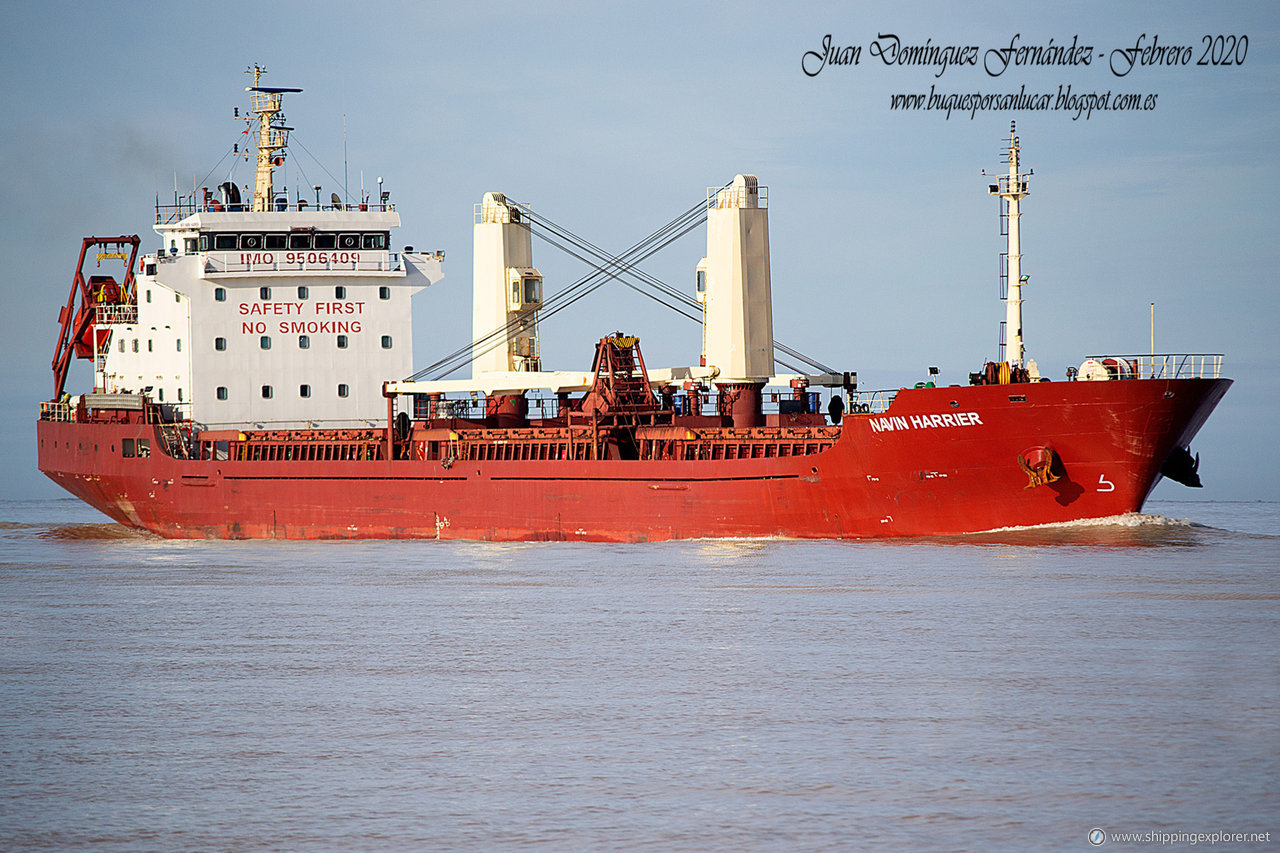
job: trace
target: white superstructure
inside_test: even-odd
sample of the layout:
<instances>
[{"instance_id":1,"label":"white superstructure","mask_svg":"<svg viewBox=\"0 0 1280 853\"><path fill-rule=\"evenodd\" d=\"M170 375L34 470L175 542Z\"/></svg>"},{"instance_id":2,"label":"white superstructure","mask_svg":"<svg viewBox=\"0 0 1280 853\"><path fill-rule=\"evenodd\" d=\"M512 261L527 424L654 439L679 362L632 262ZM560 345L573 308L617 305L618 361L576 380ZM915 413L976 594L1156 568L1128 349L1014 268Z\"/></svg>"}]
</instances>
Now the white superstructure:
<instances>
[{"instance_id":1,"label":"white superstructure","mask_svg":"<svg viewBox=\"0 0 1280 853\"><path fill-rule=\"evenodd\" d=\"M311 205L275 197L269 172L281 147L273 143L269 157L259 156L255 196L241 204L239 188L225 183L216 198L206 190L188 204L156 208L161 250L142 258L130 299L97 308L100 324L111 332L95 362L95 389L108 393L145 393L209 427L253 425L279 428L365 426L385 420L387 403L381 394L382 381L413 372L410 297L442 278L442 253L391 252L391 233L401 222L385 193L374 203ZM264 128L259 139L283 139L269 123L283 120L279 95L287 89L264 90L254 85L254 112Z\"/></svg>"}]
</instances>

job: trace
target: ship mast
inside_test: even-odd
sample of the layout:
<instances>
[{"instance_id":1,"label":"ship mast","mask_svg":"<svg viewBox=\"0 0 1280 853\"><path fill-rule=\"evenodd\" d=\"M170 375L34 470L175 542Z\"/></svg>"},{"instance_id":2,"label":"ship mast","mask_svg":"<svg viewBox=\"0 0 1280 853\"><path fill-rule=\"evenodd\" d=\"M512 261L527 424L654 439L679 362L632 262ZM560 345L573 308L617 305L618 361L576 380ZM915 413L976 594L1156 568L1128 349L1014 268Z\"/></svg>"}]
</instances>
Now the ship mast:
<instances>
[{"instance_id":1,"label":"ship mast","mask_svg":"<svg viewBox=\"0 0 1280 853\"><path fill-rule=\"evenodd\" d=\"M1020 201L1028 195L1028 180L1031 173L1019 173L1020 141L1016 134L1016 123L1011 122L1007 159L1009 166L1008 174L996 176L999 183L990 185L989 192L1002 198L1007 209L1007 272L1008 282L1006 296L1006 360L1011 366L1022 367L1025 351L1023 334L1021 289L1027 278L1021 274L1020 229Z\"/></svg>"},{"instance_id":2,"label":"ship mast","mask_svg":"<svg viewBox=\"0 0 1280 853\"><path fill-rule=\"evenodd\" d=\"M251 93L251 115L243 117L252 133L257 123L257 159L255 188L251 211L264 212L272 209L273 189L273 168L283 162L283 158L276 155L287 146L289 129L276 122L283 122L285 118L282 112L282 94L301 92L301 88L263 87L259 85L260 77L267 70L256 63L244 73L253 74L253 86L245 88Z\"/></svg>"}]
</instances>

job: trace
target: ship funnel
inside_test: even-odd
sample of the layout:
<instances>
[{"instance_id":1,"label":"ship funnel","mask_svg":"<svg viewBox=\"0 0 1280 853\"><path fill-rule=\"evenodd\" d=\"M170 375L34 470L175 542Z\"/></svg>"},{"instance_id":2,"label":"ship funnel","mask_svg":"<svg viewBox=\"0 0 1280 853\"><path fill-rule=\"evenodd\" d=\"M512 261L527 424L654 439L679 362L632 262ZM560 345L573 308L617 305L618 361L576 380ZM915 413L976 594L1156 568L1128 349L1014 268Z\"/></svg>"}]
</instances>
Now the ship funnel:
<instances>
[{"instance_id":1,"label":"ship funnel","mask_svg":"<svg viewBox=\"0 0 1280 853\"><path fill-rule=\"evenodd\" d=\"M774 375L767 192L752 175L738 175L728 186L707 190L707 255L699 265L699 285L706 289L698 296L704 305L704 356L706 365L719 368L720 382L760 382Z\"/></svg>"}]
</instances>

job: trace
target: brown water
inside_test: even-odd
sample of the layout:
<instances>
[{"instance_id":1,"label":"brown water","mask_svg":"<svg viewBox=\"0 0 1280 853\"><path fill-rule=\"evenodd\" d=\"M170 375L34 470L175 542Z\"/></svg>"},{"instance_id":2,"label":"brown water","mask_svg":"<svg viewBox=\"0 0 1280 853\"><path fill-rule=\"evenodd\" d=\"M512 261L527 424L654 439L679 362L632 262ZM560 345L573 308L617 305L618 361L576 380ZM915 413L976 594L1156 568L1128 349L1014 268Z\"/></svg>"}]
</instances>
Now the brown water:
<instances>
[{"instance_id":1,"label":"brown water","mask_svg":"<svg viewBox=\"0 0 1280 853\"><path fill-rule=\"evenodd\" d=\"M1167 504L1113 523L940 540L856 543L692 542L657 545L169 542L106 524L73 501L0 504L0 849L11 850L389 850L532 848L555 850L1089 850L1088 831L1271 832L1280 844L1280 608L1280 504Z\"/></svg>"}]
</instances>

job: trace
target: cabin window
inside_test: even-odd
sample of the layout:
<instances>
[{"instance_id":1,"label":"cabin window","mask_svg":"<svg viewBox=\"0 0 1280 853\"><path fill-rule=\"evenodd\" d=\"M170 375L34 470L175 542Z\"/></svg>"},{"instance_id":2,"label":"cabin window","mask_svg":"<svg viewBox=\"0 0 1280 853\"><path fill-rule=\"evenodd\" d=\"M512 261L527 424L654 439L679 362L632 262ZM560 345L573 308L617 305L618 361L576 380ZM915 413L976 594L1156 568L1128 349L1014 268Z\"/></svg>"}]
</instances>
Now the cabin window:
<instances>
[{"instance_id":1,"label":"cabin window","mask_svg":"<svg viewBox=\"0 0 1280 853\"><path fill-rule=\"evenodd\" d=\"M175 303L180 303L181 301L181 294L177 293L175 293Z\"/></svg>"},{"instance_id":2,"label":"cabin window","mask_svg":"<svg viewBox=\"0 0 1280 853\"><path fill-rule=\"evenodd\" d=\"M222 337L216 337L214 342L215 350L220 351L225 351L227 348L227 342L226 338Z\"/></svg>"},{"instance_id":3,"label":"cabin window","mask_svg":"<svg viewBox=\"0 0 1280 853\"><path fill-rule=\"evenodd\" d=\"M158 398L159 402L164 402L164 390L165 389L161 388L159 390L159 394Z\"/></svg>"},{"instance_id":4,"label":"cabin window","mask_svg":"<svg viewBox=\"0 0 1280 853\"><path fill-rule=\"evenodd\" d=\"M220 386L216 388L216 398L221 401L224 401L228 399L228 388L224 386Z\"/></svg>"},{"instance_id":5,"label":"cabin window","mask_svg":"<svg viewBox=\"0 0 1280 853\"><path fill-rule=\"evenodd\" d=\"M362 248L374 250L379 250L387 248L387 234L383 233L375 233L373 234L364 234L362 237Z\"/></svg>"},{"instance_id":6,"label":"cabin window","mask_svg":"<svg viewBox=\"0 0 1280 853\"><path fill-rule=\"evenodd\" d=\"M313 247L316 249L332 249L336 248L337 239L335 234L327 233L314 234Z\"/></svg>"},{"instance_id":7,"label":"cabin window","mask_svg":"<svg viewBox=\"0 0 1280 853\"><path fill-rule=\"evenodd\" d=\"M345 398L349 396L349 389L347 384L339 384L337 387L337 395L341 398Z\"/></svg>"},{"instance_id":8,"label":"cabin window","mask_svg":"<svg viewBox=\"0 0 1280 853\"><path fill-rule=\"evenodd\" d=\"M263 399L271 399L273 395L273 391L272 386L268 385L262 385L261 388L261 395Z\"/></svg>"},{"instance_id":9,"label":"cabin window","mask_svg":"<svg viewBox=\"0 0 1280 853\"><path fill-rule=\"evenodd\" d=\"M131 438L126 438L122 440L121 447L121 453L124 458L131 458L136 457L135 440Z\"/></svg>"},{"instance_id":10,"label":"cabin window","mask_svg":"<svg viewBox=\"0 0 1280 853\"><path fill-rule=\"evenodd\" d=\"M347 348L348 344L348 339L347 335L341 334L337 336L337 348Z\"/></svg>"},{"instance_id":11,"label":"cabin window","mask_svg":"<svg viewBox=\"0 0 1280 853\"><path fill-rule=\"evenodd\" d=\"M342 300L347 299L347 288L344 286L335 286L335 299Z\"/></svg>"},{"instance_id":12,"label":"cabin window","mask_svg":"<svg viewBox=\"0 0 1280 853\"><path fill-rule=\"evenodd\" d=\"M309 298L309 290L307 286L299 286L297 289L297 295L299 299L305 299Z\"/></svg>"},{"instance_id":13,"label":"cabin window","mask_svg":"<svg viewBox=\"0 0 1280 853\"><path fill-rule=\"evenodd\" d=\"M348 250L360 248L360 235L356 234L341 234L338 239L339 248Z\"/></svg>"},{"instance_id":14,"label":"cabin window","mask_svg":"<svg viewBox=\"0 0 1280 853\"><path fill-rule=\"evenodd\" d=\"M192 254L198 252L198 240L195 238L184 238L184 254Z\"/></svg>"},{"instance_id":15,"label":"cabin window","mask_svg":"<svg viewBox=\"0 0 1280 853\"><path fill-rule=\"evenodd\" d=\"M299 393L300 397L305 398L309 398L311 395L311 390L309 384L303 384L299 386Z\"/></svg>"},{"instance_id":16,"label":"cabin window","mask_svg":"<svg viewBox=\"0 0 1280 853\"><path fill-rule=\"evenodd\" d=\"M153 346L153 340L148 340L147 343L147 350L148 352L152 352L154 351Z\"/></svg>"},{"instance_id":17,"label":"cabin window","mask_svg":"<svg viewBox=\"0 0 1280 853\"><path fill-rule=\"evenodd\" d=\"M176 339L176 351L181 353L182 349L182 343L181 339Z\"/></svg>"},{"instance_id":18,"label":"cabin window","mask_svg":"<svg viewBox=\"0 0 1280 853\"><path fill-rule=\"evenodd\" d=\"M271 287L260 287L260 299L264 301L271 299Z\"/></svg>"},{"instance_id":19,"label":"cabin window","mask_svg":"<svg viewBox=\"0 0 1280 853\"><path fill-rule=\"evenodd\" d=\"M262 248L263 244L263 239L261 234L244 234L240 236L239 244L239 248L243 250L257 250Z\"/></svg>"},{"instance_id":20,"label":"cabin window","mask_svg":"<svg viewBox=\"0 0 1280 853\"><path fill-rule=\"evenodd\" d=\"M309 335L300 335L298 339L298 344L300 349L309 349L310 345Z\"/></svg>"},{"instance_id":21,"label":"cabin window","mask_svg":"<svg viewBox=\"0 0 1280 853\"><path fill-rule=\"evenodd\" d=\"M132 350L135 354L139 352L139 343L138 339L132 339Z\"/></svg>"},{"instance_id":22,"label":"cabin window","mask_svg":"<svg viewBox=\"0 0 1280 853\"><path fill-rule=\"evenodd\" d=\"M236 234L218 234L214 236L214 246L215 250L233 250L237 248L238 239Z\"/></svg>"},{"instance_id":23,"label":"cabin window","mask_svg":"<svg viewBox=\"0 0 1280 853\"><path fill-rule=\"evenodd\" d=\"M121 339L119 343L119 352L123 354L126 350L126 343L124 339Z\"/></svg>"},{"instance_id":24,"label":"cabin window","mask_svg":"<svg viewBox=\"0 0 1280 853\"><path fill-rule=\"evenodd\" d=\"M147 458L150 454L150 444L149 439L139 438L136 443L137 445L137 456L141 458Z\"/></svg>"},{"instance_id":25,"label":"cabin window","mask_svg":"<svg viewBox=\"0 0 1280 853\"><path fill-rule=\"evenodd\" d=\"M264 237L264 248L270 250L282 250L287 248L287 235L282 233L275 234L266 234Z\"/></svg>"},{"instance_id":26,"label":"cabin window","mask_svg":"<svg viewBox=\"0 0 1280 853\"><path fill-rule=\"evenodd\" d=\"M179 387L178 392L178 402L180 403L184 401L184 396L183 389Z\"/></svg>"},{"instance_id":27,"label":"cabin window","mask_svg":"<svg viewBox=\"0 0 1280 853\"><path fill-rule=\"evenodd\" d=\"M524 303L535 303L540 301L540 279L531 277L524 279Z\"/></svg>"},{"instance_id":28,"label":"cabin window","mask_svg":"<svg viewBox=\"0 0 1280 853\"><path fill-rule=\"evenodd\" d=\"M311 248L311 233L291 233L289 236L288 248L293 249L307 249Z\"/></svg>"},{"instance_id":29,"label":"cabin window","mask_svg":"<svg viewBox=\"0 0 1280 853\"><path fill-rule=\"evenodd\" d=\"M217 287L214 291L214 295L215 301L222 302L226 302L226 292L225 288Z\"/></svg>"},{"instance_id":30,"label":"cabin window","mask_svg":"<svg viewBox=\"0 0 1280 853\"><path fill-rule=\"evenodd\" d=\"M379 289L379 298L383 300L389 300L391 297L391 288L388 286L381 286Z\"/></svg>"},{"instance_id":31,"label":"cabin window","mask_svg":"<svg viewBox=\"0 0 1280 853\"><path fill-rule=\"evenodd\" d=\"M145 291L146 300L147 304L152 302L152 293L149 289Z\"/></svg>"},{"instance_id":32,"label":"cabin window","mask_svg":"<svg viewBox=\"0 0 1280 853\"><path fill-rule=\"evenodd\" d=\"M382 335L381 338L381 345L383 349L392 349L392 337L388 335Z\"/></svg>"},{"instance_id":33,"label":"cabin window","mask_svg":"<svg viewBox=\"0 0 1280 853\"><path fill-rule=\"evenodd\" d=\"M271 338L268 336L260 336L260 348L264 350L269 350L271 347Z\"/></svg>"}]
</instances>

